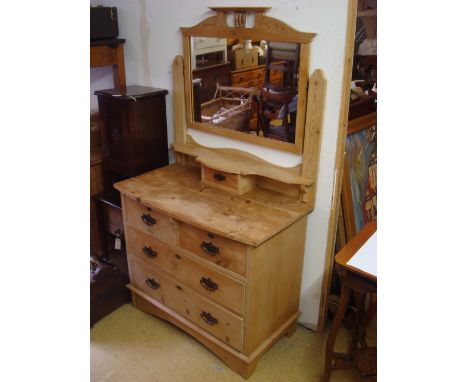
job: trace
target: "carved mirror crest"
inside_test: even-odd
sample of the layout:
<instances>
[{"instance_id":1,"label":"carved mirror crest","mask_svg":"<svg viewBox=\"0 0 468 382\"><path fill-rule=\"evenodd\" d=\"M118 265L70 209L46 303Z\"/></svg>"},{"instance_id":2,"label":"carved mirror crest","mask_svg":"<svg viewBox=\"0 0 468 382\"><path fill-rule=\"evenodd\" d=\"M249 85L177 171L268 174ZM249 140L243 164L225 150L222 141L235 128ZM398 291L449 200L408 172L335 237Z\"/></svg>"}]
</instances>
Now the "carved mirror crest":
<instances>
[{"instance_id":1,"label":"carved mirror crest","mask_svg":"<svg viewBox=\"0 0 468 382\"><path fill-rule=\"evenodd\" d=\"M265 16L265 12L271 8L259 7L234 8L222 7L212 7L217 14L190 28L181 28L184 38L184 77L186 99L187 124L190 128L291 152L302 153L303 148L310 48L310 43L315 34L299 32L279 20ZM247 12L254 13L254 27L246 27ZM234 26L227 26L227 16L229 12L234 12Z\"/></svg>"}]
</instances>

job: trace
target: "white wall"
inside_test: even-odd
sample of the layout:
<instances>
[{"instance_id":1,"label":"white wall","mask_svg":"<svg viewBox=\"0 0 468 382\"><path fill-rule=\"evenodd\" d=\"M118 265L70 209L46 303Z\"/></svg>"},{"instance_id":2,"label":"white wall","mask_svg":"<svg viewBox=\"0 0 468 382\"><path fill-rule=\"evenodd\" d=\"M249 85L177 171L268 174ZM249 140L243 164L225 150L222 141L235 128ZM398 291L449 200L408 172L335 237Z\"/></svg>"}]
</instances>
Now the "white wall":
<instances>
[{"instance_id":1,"label":"white wall","mask_svg":"<svg viewBox=\"0 0 468 382\"><path fill-rule=\"evenodd\" d=\"M334 180L334 165L339 118L348 0L270 0L254 2L258 6L268 6L272 8L267 15L280 19L300 31L318 33L312 44L310 73L317 68L323 69L327 79L327 87L316 205L314 212L309 216L301 299L301 322L313 328L317 324L326 249L328 224ZM127 85L137 84L169 89L167 104L168 140L173 143L172 86L171 64L175 56L182 53L182 37L178 27L194 25L212 14L207 6L227 6L231 5L252 6L251 1L245 0L212 0L208 1L196 0L105 0L99 1L91 0L91 5L117 6L118 10L120 37L126 39L125 50ZM292 166L299 160L297 156L239 142L238 147L283 166ZM109 68L91 69L91 94L96 90L113 87L112 73ZM200 143L216 146L231 146L231 141L220 138L207 139L200 133L197 137ZM97 110L97 101L95 96L91 95L91 110Z\"/></svg>"}]
</instances>

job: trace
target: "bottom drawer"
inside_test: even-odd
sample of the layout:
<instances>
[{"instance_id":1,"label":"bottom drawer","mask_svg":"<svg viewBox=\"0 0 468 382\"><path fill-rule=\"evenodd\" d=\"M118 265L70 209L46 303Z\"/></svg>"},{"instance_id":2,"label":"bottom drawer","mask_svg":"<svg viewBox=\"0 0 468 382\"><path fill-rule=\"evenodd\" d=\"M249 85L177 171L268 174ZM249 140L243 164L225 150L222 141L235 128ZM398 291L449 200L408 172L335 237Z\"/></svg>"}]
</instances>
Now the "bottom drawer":
<instances>
[{"instance_id":1,"label":"bottom drawer","mask_svg":"<svg viewBox=\"0 0 468 382\"><path fill-rule=\"evenodd\" d=\"M129 254L128 258L129 264L131 284L135 287L157 299L170 308L177 312L237 350L242 351L242 343L243 319L203 297L170 277L160 272L136 257Z\"/></svg>"}]
</instances>

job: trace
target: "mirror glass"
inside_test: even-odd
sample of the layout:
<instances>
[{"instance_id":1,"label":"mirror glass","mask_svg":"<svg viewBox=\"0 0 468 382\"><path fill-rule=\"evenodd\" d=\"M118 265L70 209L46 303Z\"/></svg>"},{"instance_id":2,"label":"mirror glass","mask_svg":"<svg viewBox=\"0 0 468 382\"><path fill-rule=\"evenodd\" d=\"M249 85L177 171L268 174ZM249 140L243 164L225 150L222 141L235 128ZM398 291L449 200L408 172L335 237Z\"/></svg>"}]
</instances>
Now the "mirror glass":
<instances>
[{"instance_id":1,"label":"mirror glass","mask_svg":"<svg viewBox=\"0 0 468 382\"><path fill-rule=\"evenodd\" d=\"M190 37L191 52L192 94L192 121L219 129L234 131L293 144L296 142L296 121L298 94L298 79L300 56L300 44L273 41L204 37Z\"/></svg>"}]
</instances>

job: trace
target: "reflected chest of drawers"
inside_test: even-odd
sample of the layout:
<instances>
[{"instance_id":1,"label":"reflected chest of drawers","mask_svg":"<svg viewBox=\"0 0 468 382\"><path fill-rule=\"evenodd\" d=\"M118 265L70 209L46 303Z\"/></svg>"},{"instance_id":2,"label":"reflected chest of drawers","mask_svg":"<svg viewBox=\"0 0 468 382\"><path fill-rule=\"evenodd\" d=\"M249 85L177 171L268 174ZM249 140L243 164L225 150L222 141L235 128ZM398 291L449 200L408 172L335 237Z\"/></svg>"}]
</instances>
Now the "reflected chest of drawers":
<instances>
[{"instance_id":1,"label":"reflected chest of drawers","mask_svg":"<svg viewBox=\"0 0 468 382\"><path fill-rule=\"evenodd\" d=\"M294 332L299 314L299 303L307 214L310 210L291 197L253 186L241 195L225 189L210 186L206 178L211 172L203 168L204 183L200 182L203 169L175 164L115 184L121 193L130 277L130 288L134 305L138 308L172 323L193 336L221 358L232 368L246 378L251 375L260 356L282 336ZM230 174L217 174L214 170L213 182L228 181Z\"/></svg>"}]
</instances>

